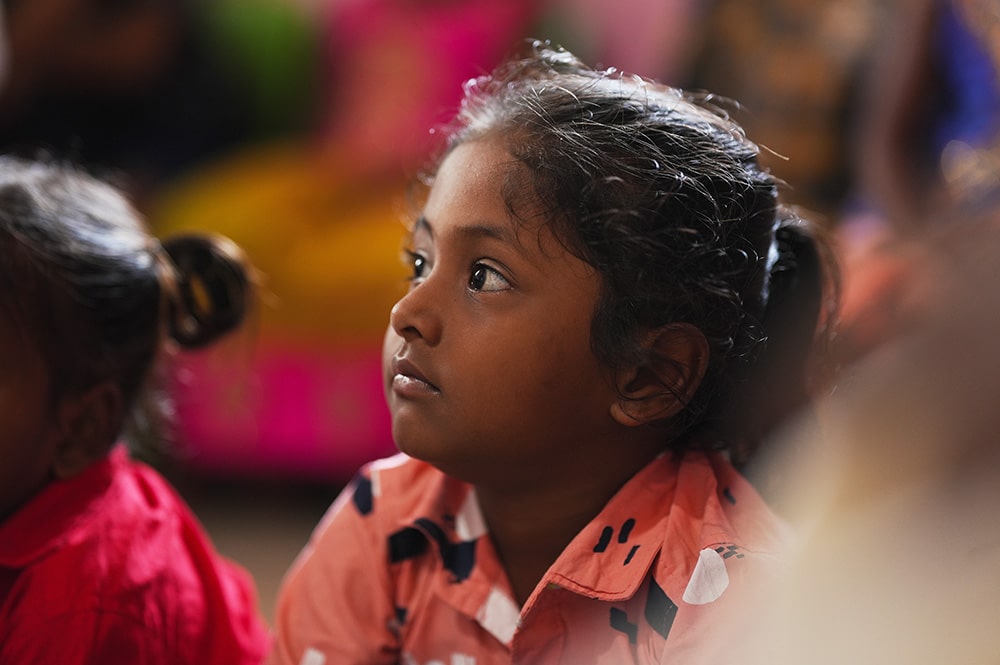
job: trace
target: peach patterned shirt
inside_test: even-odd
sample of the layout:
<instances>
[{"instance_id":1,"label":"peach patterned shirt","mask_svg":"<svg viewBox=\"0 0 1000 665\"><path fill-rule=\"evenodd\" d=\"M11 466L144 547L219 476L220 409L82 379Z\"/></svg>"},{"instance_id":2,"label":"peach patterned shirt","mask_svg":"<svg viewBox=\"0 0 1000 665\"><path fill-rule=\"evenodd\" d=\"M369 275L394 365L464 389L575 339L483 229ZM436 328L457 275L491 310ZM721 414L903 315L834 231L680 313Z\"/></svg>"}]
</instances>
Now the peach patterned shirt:
<instances>
[{"instance_id":1,"label":"peach patterned shirt","mask_svg":"<svg viewBox=\"0 0 1000 665\"><path fill-rule=\"evenodd\" d=\"M335 665L397 663L408 665L483 665L505 663L643 663L718 663L726 660L726 646L776 573L777 556L787 531L745 479L719 455L693 452L681 455L663 454L629 480L562 553L522 608L517 606L478 508L474 488L403 454L373 463L362 470L331 507L284 581L277 608L275 645L269 665Z\"/></svg>"}]
</instances>

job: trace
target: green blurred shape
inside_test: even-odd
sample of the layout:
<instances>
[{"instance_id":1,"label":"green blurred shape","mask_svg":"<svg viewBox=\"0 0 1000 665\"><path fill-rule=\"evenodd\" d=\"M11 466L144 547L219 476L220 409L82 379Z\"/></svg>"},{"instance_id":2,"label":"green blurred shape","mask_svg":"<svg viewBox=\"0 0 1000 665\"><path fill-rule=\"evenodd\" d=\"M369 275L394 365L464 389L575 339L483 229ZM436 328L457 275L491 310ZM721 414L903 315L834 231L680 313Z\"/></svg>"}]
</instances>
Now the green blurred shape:
<instances>
[{"instance_id":1,"label":"green blurred shape","mask_svg":"<svg viewBox=\"0 0 1000 665\"><path fill-rule=\"evenodd\" d=\"M246 92L251 103L250 116L253 120L253 131L261 138L272 138L300 132L308 128L320 103L320 48L319 33L313 17L289 0L205 0L200 5L199 11L208 44Z\"/></svg>"}]
</instances>

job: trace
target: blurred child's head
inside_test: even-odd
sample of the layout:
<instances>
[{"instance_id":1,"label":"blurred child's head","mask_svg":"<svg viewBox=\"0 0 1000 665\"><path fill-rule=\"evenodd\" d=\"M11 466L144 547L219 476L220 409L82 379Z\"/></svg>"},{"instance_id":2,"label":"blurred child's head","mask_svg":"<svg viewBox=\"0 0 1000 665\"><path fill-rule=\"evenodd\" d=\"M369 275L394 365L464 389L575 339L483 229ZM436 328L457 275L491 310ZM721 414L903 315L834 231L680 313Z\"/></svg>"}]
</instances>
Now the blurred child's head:
<instances>
[{"instance_id":1,"label":"blurred child's head","mask_svg":"<svg viewBox=\"0 0 1000 665\"><path fill-rule=\"evenodd\" d=\"M0 157L0 325L7 343L0 351L0 357L34 361L26 372L37 376L41 387L30 398L36 411L45 415L44 440L3 441L4 446L34 446L35 464L47 476L24 480L36 488L49 477L70 477L104 455L124 429L142 397L148 375L168 335L182 346L199 346L237 325L245 315L249 282L238 252L223 240L190 236L161 243L147 231L136 212L115 188L69 166ZM7 404L0 404L0 414L12 418ZM13 507L4 496L0 514Z\"/></svg>"},{"instance_id":2,"label":"blurred child's head","mask_svg":"<svg viewBox=\"0 0 1000 665\"><path fill-rule=\"evenodd\" d=\"M683 363L649 339L670 327L703 337L708 351L699 387L677 395L686 406L670 418L668 439L680 448L697 432L701 445L720 445L718 440L739 436L754 440L786 410L799 404L804 364L816 332L825 277L822 253L805 222L778 204L778 184L757 162L758 146L747 139L740 127L712 108L710 96L698 97L636 77L589 69L569 53L536 43L529 58L512 61L489 76L468 82L462 108L449 132L444 159L468 143L500 142L520 167L507 169L498 184L510 215L524 223L543 218L565 248L598 272L601 286L590 326L590 345L598 360L613 369ZM766 386L754 384L764 348L771 347L781 360L766 362L772 375L777 366L793 370ZM673 391L668 371L658 370L664 391ZM752 408L739 396L748 391L759 397ZM776 310L781 301L787 301L782 314Z\"/></svg>"}]
</instances>

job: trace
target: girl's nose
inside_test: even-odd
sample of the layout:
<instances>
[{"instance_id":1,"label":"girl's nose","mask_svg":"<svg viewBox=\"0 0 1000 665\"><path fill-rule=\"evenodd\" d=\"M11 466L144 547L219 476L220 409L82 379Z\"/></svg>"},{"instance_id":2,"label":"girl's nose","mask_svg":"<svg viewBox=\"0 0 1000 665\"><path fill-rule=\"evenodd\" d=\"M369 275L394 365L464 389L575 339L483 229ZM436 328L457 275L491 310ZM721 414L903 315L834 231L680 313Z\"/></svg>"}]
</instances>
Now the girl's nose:
<instances>
[{"instance_id":1,"label":"girl's nose","mask_svg":"<svg viewBox=\"0 0 1000 665\"><path fill-rule=\"evenodd\" d=\"M440 313L435 310L435 298L430 288L429 279L415 286L392 307L390 314L390 325L397 335L409 342L419 339L430 345L436 345L440 340L442 330Z\"/></svg>"}]
</instances>

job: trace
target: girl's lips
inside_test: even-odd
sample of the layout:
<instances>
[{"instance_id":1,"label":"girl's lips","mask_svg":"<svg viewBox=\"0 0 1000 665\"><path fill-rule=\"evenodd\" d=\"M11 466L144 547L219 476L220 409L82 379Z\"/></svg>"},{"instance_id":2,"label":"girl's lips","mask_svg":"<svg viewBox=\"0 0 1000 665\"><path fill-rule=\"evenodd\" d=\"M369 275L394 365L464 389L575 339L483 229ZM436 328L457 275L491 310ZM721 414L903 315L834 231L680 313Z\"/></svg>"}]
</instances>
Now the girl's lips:
<instances>
[{"instance_id":1,"label":"girl's lips","mask_svg":"<svg viewBox=\"0 0 1000 665\"><path fill-rule=\"evenodd\" d=\"M435 395L441 394L433 385L413 377L401 374L397 374L393 377L391 386L393 393L402 398L415 398L420 396Z\"/></svg>"},{"instance_id":2,"label":"girl's lips","mask_svg":"<svg viewBox=\"0 0 1000 665\"><path fill-rule=\"evenodd\" d=\"M410 393L431 391L438 394L441 390L434 384L411 362L403 357L395 357L393 361L393 371L392 384L393 390L406 394Z\"/></svg>"}]
</instances>

